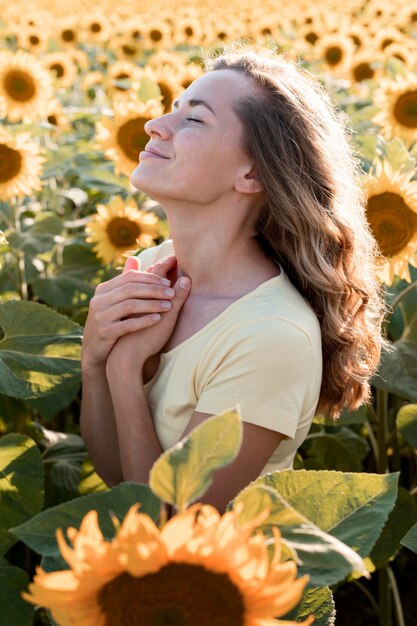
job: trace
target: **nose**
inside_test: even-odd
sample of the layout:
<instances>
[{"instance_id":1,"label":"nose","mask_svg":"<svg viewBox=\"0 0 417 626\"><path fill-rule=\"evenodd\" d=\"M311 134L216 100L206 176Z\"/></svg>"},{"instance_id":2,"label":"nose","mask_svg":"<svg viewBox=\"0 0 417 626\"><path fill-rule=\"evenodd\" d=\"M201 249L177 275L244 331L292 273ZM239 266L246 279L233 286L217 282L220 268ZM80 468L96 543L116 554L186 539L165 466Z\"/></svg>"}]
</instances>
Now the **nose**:
<instances>
[{"instance_id":1,"label":"nose","mask_svg":"<svg viewBox=\"0 0 417 626\"><path fill-rule=\"evenodd\" d=\"M152 119L147 121L144 126L145 132L151 137L156 135L162 138L168 137L170 133L167 122L164 115Z\"/></svg>"}]
</instances>

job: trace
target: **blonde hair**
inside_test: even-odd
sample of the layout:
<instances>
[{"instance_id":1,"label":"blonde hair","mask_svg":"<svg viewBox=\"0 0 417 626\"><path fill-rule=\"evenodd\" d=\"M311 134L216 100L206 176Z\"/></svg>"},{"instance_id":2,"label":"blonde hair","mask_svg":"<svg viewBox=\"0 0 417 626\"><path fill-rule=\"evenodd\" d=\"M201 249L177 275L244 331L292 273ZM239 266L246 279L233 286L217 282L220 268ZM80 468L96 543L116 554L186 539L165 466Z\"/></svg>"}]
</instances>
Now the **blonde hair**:
<instances>
[{"instance_id":1,"label":"blonde hair","mask_svg":"<svg viewBox=\"0 0 417 626\"><path fill-rule=\"evenodd\" d=\"M220 55L205 58L206 69L212 71L227 69L243 72L256 88L244 98L236 101L233 107L244 127L243 148L255 162L259 178L264 188L265 202L255 226L258 242L267 255L280 263L293 283L311 305L319 320L322 334L323 373L318 412L336 418L343 408L353 410L370 399L370 377L376 372L384 340L380 331L385 309L375 270L378 250L365 216L365 194L359 180L361 172L360 164L350 143L347 117L333 105L328 94L316 78L298 64L275 53L254 52L238 42L224 47Z\"/></svg>"}]
</instances>

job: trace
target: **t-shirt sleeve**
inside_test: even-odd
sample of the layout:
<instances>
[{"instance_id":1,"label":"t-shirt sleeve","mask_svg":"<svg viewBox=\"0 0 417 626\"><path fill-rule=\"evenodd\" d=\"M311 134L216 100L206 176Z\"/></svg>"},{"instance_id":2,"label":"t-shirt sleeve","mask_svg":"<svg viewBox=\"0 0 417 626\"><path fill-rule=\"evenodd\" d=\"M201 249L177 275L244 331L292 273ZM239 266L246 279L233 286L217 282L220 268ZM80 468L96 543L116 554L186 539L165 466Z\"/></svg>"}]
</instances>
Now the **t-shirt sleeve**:
<instances>
[{"instance_id":1,"label":"t-shirt sleeve","mask_svg":"<svg viewBox=\"0 0 417 626\"><path fill-rule=\"evenodd\" d=\"M312 344L305 331L288 321L275 316L261 318L241 324L218 343L217 350L212 351L202 375L203 381L201 392L195 411L213 414L218 414L239 404L243 421L262 426L294 438L300 418L311 403L314 356Z\"/></svg>"}]
</instances>

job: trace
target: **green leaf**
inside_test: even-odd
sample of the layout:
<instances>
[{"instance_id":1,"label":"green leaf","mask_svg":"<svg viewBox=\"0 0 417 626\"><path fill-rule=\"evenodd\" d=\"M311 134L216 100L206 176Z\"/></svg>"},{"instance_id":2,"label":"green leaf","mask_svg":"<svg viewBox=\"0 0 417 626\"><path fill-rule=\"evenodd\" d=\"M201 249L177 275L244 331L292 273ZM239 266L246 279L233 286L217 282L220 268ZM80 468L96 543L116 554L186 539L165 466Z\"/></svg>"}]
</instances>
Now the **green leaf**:
<instances>
[{"instance_id":1,"label":"green leaf","mask_svg":"<svg viewBox=\"0 0 417 626\"><path fill-rule=\"evenodd\" d=\"M43 479L43 470L40 452L33 440L23 435L13 433L3 436L0 441L0 555L4 554L16 541L15 537L9 533L10 527L20 524L38 513L43 505L44 488Z\"/></svg>"},{"instance_id":2,"label":"green leaf","mask_svg":"<svg viewBox=\"0 0 417 626\"><path fill-rule=\"evenodd\" d=\"M75 434L59 433L42 429L45 436L48 432L54 437L51 443L42 454L42 458L45 470L46 498L46 507L66 501L79 495L78 486L80 481L82 464L87 455L87 450L81 437Z\"/></svg>"},{"instance_id":3,"label":"green leaf","mask_svg":"<svg viewBox=\"0 0 417 626\"><path fill-rule=\"evenodd\" d=\"M38 215L32 225L27 229L21 232L12 232L8 235L10 246L15 249L23 251L32 256L37 254L46 252L52 249L63 230L63 221L54 214L45 212Z\"/></svg>"},{"instance_id":4,"label":"green leaf","mask_svg":"<svg viewBox=\"0 0 417 626\"><path fill-rule=\"evenodd\" d=\"M352 548L363 558L369 555L395 503L399 473L385 475L366 473L351 473L332 471L284 470L280 472L273 472L257 479L253 484L265 485L273 488L298 512L320 529L330 534Z\"/></svg>"},{"instance_id":5,"label":"green leaf","mask_svg":"<svg viewBox=\"0 0 417 626\"><path fill-rule=\"evenodd\" d=\"M281 618L282 620L304 621L309 615L314 614L315 618L314 622L314 626L334 626L336 613L332 593L328 587L320 588L307 588L304 592L302 599L295 609Z\"/></svg>"},{"instance_id":6,"label":"green leaf","mask_svg":"<svg viewBox=\"0 0 417 626\"><path fill-rule=\"evenodd\" d=\"M159 99L161 95L161 92L157 83L148 77L144 77L141 81L139 90L137 92L138 99L145 103L152 99Z\"/></svg>"},{"instance_id":7,"label":"green leaf","mask_svg":"<svg viewBox=\"0 0 417 626\"><path fill-rule=\"evenodd\" d=\"M274 525L278 527L285 543L297 556L300 562L298 570L300 574L308 574L310 578L310 584L314 586L333 585L343 580L352 572L361 575L366 575L366 567L361 558L349 547L337 539L319 529L291 506L278 492L273 489L252 483L238 495L234 503L243 502L244 507L238 518L240 524L253 519L265 510L269 511L268 517L259 523L259 527L264 532L270 534Z\"/></svg>"},{"instance_id":8,"label":"green leaf","mask_svg":"<svg viewBox=\"0 0 417 626\"><path fill-rule=\"evenodd\" d=\"M118 194L123 191L129 191L130 188L129 183L129 179L125 176L118 176L113 172L103 166L80 171L80 178L84 186L88 188L96 189L106 193L107 194Z\"/></svg>"},{"instance_id":9,"label":"green leaf","mask_svg":"<svg viewBox=\"0 0 417 626\"><path fill-rule=\"evenodd\" d=\"M32 282L33 293L41 300L46 303L61 308L66 308L87 306L94 292L93 287L79 278L68 273L61 272L53 276L43 277L39 277Z\"/></svg>"},{"instance_id":10,"label":"green leaf","mask_svg":"<svg viewBox=\"0 0 417 626\"><path fill-rule=\"evenodd\" d=\"M241 445L242 431L240 411L237 404L237 409L229 411L219 415L208 418L180 442L163 453L154 464L150 472L149 486L164 501L172 504L181 510L202 495L212 483L212 475L214 471L230 463L237 455Z\"/></svg>"},{"instance_id":11,"label":"green leaf","mask_svg":"<svg viewBox=\"0 0 417 626\"><path fill-rule=\"evenodd\" d=\"M369 447L365 439L346 427L342 427L334 432L323 432L308 435L307 439L303 447L307 452L309 459L308 467L311 469L325 469L345 471L361 471L363 459L369 451Z\"/></svg>"},{"instance_id":12,"label":"green leaf","mask_svg":"<svg viewBox=\"0 0 417 626\"><path fill-rule=\"evenodd\" d=\"M4 565L0 567L0 606L2 607L0 613L0 626L32 626L34 621L34 606L27 602L21 597L20 592L26 590L29 580L27 573L21 569L17 567L9 565Z\"/></svg>"},{"instance_id":13,"label":"green leaf","mask_svg":"<svg viewBox=\"0 0 417 626\"><path fill-rule=\"evenodd\" d=\"M415 500L411 494L405 489L399 486L397 500L379 537L371 552L370 557L376 569L381 567L394 558L400 547L400 541L413 524L417 523L417 509Z\"/></svg>"},{"instance_id":14,"label":"green leaf","mask_svg":"<svg viewBox=\"0 0 417 626\"><path fill-rule=\"evenodd\" d=\"M110 490L107 486L98 475L95 470L94 466L90 458L87 457L84 461L81 470L81 475L79 484L78 489L80 495L86 495L90 493L99 493L104 492Z\"/></svg>"},{"instance_id":15,"label":"green leaf","mask_svg":"<svg viewBox=\"0 0 417 626\"><path fill-rule=\"evenodd\" d=\"M392 352L383 351L379 369L377 375L373 378L372 383L376 388L383 389L407 399L412 402L417 402L417 387L416 383L417 375L417 343L400 339L392 344L394 349Z\"/></svg>"},{"instance_id":16,"label":"green leaf","mask_svg":"<svg viewBox=\"0 0 417 626\"><path fill-rule=\"evenodd\" d=\"M81 377L80 360L80 350L82 327L44 305L25 301L9 301L0 304L0 327L3 334L0 344L0 393L25 399L58 392L80 382Z\"/></svg>"},{"instance_id":17,"label":"green leaf","mask_svg":"<svg viewBox=\"0 0 417 626\"><path fill-rule=\"evenodd\" d=\"M80 385L78 382L76 385L63 389L59 393L42 396L35 398L26 399L27 404L39 411L42 417L46 422L50 422L60 411L69 406L78 395L80 389Z\"/></svg>"},{"instance_id":18,"label":"green leaf","mask_svg":"<svg viewBox=\"0 0 417 626\"><path fill-rule=\"evenodd\" d=\"M411 528L403 538L400 543L407 548L411 550L416 553L417 553L417 524L414 524Z\"/></svg>"},{"instance_id":19,"label":"green leaf","mask_svg":"<svg viewBox=\"0 0 417 626\"><path fill-rule=\"evenodd\" d=\"M399 411L396 418L397 428L404 438L414 449L417 454L417 404L409 404L402 407Z\"/></svg>"},{"instance_id":20,"label":"green leaf","mask_svg":"<svg viewBox=\"0 0 417 626\"><path fill-rule=\"evenodd\" d=\"M160 501L156 498L147 485L130 482L126 482L114 487L105 493L91 494L74 499L43 511L26 522L10 529L15 536L39 554L56 556L59 552L55 536L55 532L58 527L64 529L71 527L79 528L82 520L89 511L93 509L97 510L100 528L105 538L109 540L114 537L114 527L109 513L113 512L118 519L122 521L133 504L140 502L141 506L139 511L148 514L155 522L160 514Z\"/></svg>"}]
</instances>

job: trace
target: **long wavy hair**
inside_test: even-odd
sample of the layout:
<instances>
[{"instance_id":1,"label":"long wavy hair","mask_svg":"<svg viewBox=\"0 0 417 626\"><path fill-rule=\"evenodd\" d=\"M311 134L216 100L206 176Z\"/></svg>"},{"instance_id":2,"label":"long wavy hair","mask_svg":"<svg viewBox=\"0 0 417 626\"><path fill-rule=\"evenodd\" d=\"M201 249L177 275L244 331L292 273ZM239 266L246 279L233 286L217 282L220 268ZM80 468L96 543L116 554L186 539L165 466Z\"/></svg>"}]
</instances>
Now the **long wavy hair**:
<instances>
[{"instance_id":1,"label":"long wavy hair","mask_svg":"<svg viewBox=\"0 0 417 626\"><path fill-rule=\"evenodd\" d=\"M370 377L376 372L384 340L380 330L385 310L380 285L376 276L376 261L378 249L365 217L365 191L360 183L361 167L350 141L349 119L334 105L321 83L297 62L288 59L272 50L257 52L240 43L231 43L218 55L205 57L206 70L213 71L227 69L244 73L255 87L248 96L235 102L233 108L244 127L243 148L254 161L264 191L265 201L255 225L258 242L267 255L280 263L292 282L310 304L319 319L322 334L323 376L317 412L336 418L343 408L353 410L370 399Z\"/></svg>"}]
</instances>

